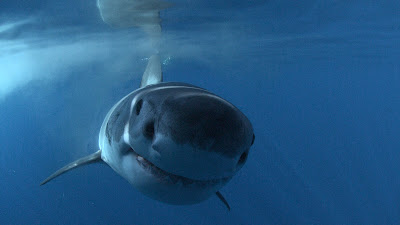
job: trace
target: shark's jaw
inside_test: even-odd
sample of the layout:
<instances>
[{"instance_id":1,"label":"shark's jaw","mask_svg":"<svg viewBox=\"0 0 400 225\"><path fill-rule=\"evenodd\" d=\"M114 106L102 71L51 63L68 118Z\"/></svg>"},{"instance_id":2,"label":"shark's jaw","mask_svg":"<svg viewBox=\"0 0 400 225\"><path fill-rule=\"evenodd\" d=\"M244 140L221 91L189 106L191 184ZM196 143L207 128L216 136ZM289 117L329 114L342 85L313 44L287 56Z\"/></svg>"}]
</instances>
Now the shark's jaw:
<instances>
[{"instance_id":1,"label":"shark's jaw","mask_svg":"<svg viewBox=\"0 0 400 225\"><path fill-rule=\"evenodd\" d=\"M207 199L212 196L233 177L229 177L216 179L200 180L192 179L163 170L159 167L137 153L131 148L129 147L127 151L118 157L113 156L107 154L107 150L102 152L102 158L111 168L125 179L138 190L147 196L156 200L170 204L182 205L199 203Z\"/></svg>"},{"instance_id":2,"label":"shark's jaw","mask_svg":"<svg viewBox=\"0 0 400 225\"><path fill-rule=\"evenodd\" d=\"M209 184L225 183L231 179L231 177L217 179L199 180L189 178L171 173L161 169L143 157L138 154L131 148L130 150L134 153L133 154L136 158L136 160L141 167L147 172L152 175L163 183L175 184L179 182L183 185L193 185L206 186Z\"/></svg>"}]
</instances>

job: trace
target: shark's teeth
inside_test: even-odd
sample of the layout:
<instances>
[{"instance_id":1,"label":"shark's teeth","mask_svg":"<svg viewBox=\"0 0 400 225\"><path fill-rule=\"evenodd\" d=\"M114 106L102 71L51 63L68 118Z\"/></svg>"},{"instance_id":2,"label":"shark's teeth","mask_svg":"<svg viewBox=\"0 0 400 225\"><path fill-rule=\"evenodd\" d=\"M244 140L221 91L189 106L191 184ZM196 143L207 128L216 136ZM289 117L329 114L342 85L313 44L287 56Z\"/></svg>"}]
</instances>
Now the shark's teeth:
<instances>
[{"instance_id":1,"label":"shark's teeth","mask_svg":"<svg viewBox=\"0 0 400 225\"><path fill-rule=\"evenodd\" d=\"M137 154L136 159L138 162L140 166L141 166L145 169L150 169L151 171L152 166L148 161L141 156L139 154L138 156Z\"/></svg>"}]
</instances>

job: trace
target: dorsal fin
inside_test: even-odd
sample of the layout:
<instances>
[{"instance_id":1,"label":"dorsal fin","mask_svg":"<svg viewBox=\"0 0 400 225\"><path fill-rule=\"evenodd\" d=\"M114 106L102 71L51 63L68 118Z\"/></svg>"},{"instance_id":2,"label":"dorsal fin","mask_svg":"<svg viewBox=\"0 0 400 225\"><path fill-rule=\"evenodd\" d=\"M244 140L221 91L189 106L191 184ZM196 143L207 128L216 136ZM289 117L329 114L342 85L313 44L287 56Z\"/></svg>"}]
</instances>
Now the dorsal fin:
<instances>
[{"instance_id":1,"label":"dorsal fin","mask_svg":"<svg viewBox=\"0 0 400 225\"><path fill-rule=\"evenodd\" d=\"M79 159L73 162L68 164L55 172L43 181L40 185L44 185L45 184L56 177L68 171L80 166L88 164L102 161L101 156L101 150L99 150L99 151Z\"/></svg>"},{"instance_id":2,"label":"dorsal fin","mask_svg":"<svg viewBox=\"0 0 400 225\"><path fill-rule=\"evenodd\" d=\"M155 54L157 55L153 55L149 58L147 66L143 75L140 87L144 87L151 84L156 84L162 82L163 78L162 79L161 63L159 55Z\"/></svg>"}]
</instances>

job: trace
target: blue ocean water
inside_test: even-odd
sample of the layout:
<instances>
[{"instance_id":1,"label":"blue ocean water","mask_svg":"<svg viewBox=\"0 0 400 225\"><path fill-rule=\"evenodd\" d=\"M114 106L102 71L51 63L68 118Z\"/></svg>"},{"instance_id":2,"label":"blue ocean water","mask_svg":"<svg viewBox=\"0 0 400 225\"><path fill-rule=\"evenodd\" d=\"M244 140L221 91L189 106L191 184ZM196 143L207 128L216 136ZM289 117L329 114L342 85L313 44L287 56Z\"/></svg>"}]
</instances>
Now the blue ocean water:
<instances>
[{"instance_id":1,"label":"blue ocean water","mask_svg":"<svg viewBox=\"0 0 400 225\"><path fill-rule=\"evenodd\" d=\"M181 81L203 87L229 100L246 114L254 126L256 139L244 168L221 190L233 209L229 212L216 197L192 206L171 206L145 197L105 165L89 165L70 172L41 187L39 183L58 167L97 150L97 135L104 116L112 105L126 94L138 87L150 52L145 33L138 29L112 29L101 20L95 1L77 0L63 2L46 0L16 1L0 1L0 224L400 224L400 153L400 90L400 1L321 1L317 0L297 1L199 1L174 1L174 6L161 12L163 32L161 51L165 81Z\"/></svg>"}]
</instances>

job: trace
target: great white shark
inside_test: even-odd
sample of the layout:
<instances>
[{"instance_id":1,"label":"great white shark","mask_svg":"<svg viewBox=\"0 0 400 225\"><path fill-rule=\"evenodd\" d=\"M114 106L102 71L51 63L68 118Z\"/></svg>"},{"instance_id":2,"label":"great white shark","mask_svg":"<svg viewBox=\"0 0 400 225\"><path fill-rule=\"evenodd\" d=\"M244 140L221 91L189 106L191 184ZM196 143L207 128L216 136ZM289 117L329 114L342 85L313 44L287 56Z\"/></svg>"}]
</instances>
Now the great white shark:
<instances>
[{"instance_id":1,"label":"great white shark","mask_svg":"<svg viewBox=\"0 0 400 225\"><path fill-rule=\"evenodd\" d=\"M219 190L243 167L255 138L252 126L247 117L232 104L220 97L202 88L190 84L173 82L163 82L160 59L158 55L154 55L150 58L142 79L140 88L130 93L124 97L112 107L106 116L100 130L99 137L99 151L77 160L58 170L43 181L41 185L70 170L85 164L104 162L142 193L156 200L171 204L194 204L205 200L215 194L230 209L229 205Z\"/></svg>"}]
</instances>

